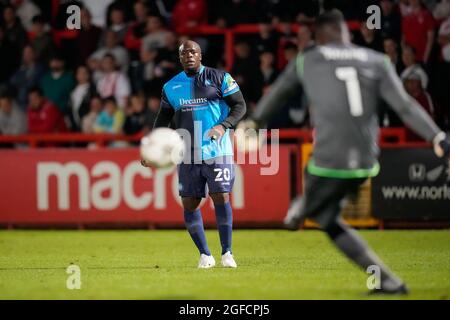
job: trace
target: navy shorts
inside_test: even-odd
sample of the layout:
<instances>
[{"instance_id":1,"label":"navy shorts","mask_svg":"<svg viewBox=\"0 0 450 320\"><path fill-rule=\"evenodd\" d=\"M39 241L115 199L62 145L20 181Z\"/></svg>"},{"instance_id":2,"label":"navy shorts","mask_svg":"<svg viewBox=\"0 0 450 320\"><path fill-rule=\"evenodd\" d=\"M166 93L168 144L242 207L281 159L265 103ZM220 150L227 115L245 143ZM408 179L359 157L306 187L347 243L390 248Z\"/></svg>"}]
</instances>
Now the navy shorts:
<instances>
[{"instance_id":1,"label":"navy shorts","mask_svg":"<svg viewBox=\"0 0 450 320\"><path fill-rule=\"evenodd\" d=\"M235 174L234 163L229 160L227 161L218 162L210 161L204 161L200 164L189 164L181 163L178 167L179 189L179 195L182 197L189 197L202 198L206 197L206 184L208 187L209 193L230 193L234 184Z\"/></svg>"}]
</instances>

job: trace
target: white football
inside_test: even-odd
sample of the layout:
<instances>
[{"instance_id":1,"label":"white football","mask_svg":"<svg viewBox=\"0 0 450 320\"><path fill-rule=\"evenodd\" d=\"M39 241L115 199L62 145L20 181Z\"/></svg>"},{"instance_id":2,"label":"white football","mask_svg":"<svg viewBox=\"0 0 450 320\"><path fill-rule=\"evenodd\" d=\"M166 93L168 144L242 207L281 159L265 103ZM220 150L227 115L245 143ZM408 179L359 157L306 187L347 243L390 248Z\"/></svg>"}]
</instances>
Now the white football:
<instances>
[{"instance_id":1,"label":"white football","mask_svg":"<svg viewBox=\"0 0 450 320\"><path fill-rule=\"evenodd\" d=\"M156 168L168 168L178 164L183 160L185 145L181 137L175 130L163 127L165 128L157 128L152 131L141 139L140 150L141 159L145 161L149 165Z\"/></svg>"}]
</instances>

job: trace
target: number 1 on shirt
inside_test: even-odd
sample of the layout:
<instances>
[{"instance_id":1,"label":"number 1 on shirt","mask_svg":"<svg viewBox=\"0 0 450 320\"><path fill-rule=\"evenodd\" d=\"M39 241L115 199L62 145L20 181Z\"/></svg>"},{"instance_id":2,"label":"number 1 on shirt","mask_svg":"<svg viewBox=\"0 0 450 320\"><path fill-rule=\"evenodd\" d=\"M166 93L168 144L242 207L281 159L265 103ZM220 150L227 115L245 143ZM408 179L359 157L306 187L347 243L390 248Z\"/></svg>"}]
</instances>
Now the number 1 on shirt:
<instances>
[{"instance_id":1,"label":"number 1 on shirt","mask_svg":"<svg viewBox=\"0 0 450 320\"><path fill-rule=\"evenodd\" d=\"M358 78L356 69L353 67L340 67L335 69L336 76L338 79L344 81L346 85L347 92L351 115L355 117L363 116L363 110L361 93L360 86Z\"/></svg>"}]
</instances>

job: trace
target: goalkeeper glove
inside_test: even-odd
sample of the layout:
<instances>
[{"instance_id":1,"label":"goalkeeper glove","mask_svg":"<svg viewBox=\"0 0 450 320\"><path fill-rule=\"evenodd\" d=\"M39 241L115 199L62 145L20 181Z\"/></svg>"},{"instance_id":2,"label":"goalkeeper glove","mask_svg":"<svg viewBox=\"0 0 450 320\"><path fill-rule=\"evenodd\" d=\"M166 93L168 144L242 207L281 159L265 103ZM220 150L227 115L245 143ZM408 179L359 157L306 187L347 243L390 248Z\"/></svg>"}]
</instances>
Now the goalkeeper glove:
<instances>
[{"instance_id":1,"label":"goalkeeper glove","mask_svg":"<svg viewBox=\"0 0 450 320\"><path fill-rule=\"evenodd\" d=\"M448 158L450 157L450 140L448 136L443 132L439 132L433 140L434 151L437 156L441 158L443 157Z\"/></svg>"}]
</instances>

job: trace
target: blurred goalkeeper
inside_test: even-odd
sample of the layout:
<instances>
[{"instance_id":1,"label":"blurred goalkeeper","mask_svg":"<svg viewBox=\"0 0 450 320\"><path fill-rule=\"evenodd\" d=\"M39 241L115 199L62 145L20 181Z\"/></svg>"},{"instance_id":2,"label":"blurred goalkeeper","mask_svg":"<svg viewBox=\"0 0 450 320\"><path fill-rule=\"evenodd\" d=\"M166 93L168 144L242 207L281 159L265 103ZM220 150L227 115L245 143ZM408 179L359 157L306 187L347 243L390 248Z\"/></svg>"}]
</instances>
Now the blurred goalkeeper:
<instances>
[{"instance_id":1,"label":"blurred goalkeeper","mask_svg":"<svg viewBox=\"0 0 450 320\"><path fill-rule=\"evenodd\" d=\"M377 106L380 98L386 101L396 112L406 124L426 140L432 142L437 156L448 157L450 152L449 140L417 103L405 91L389 60L386 56L369 49L356 46L350 43L348 30L342 13L334 9L319 16L316 22L316 38L318 45L307 50L288 65L285 71L273 85L270 92L259 101L252 120L248 120L242 124L243 128L264 126L271 115L277 112L290 97L303 87L310 105L310 111L315 131L314 153L306 169L306 181L305 196L294 200L284 221L287 229L298 230L299 225L307 218L312 218L346 256L366 271L369 266L376 265L381 270L380 289L376 289L373 293L398 294L405 294L409 291L403 282L390 271L355 231L342 221L340 215L343 199L349 195L356 194L360 186L368 178L377 175L379 168L377 158L379 151L377 144L379 127L377 117Z\"/></svg>"}]
</instances>

